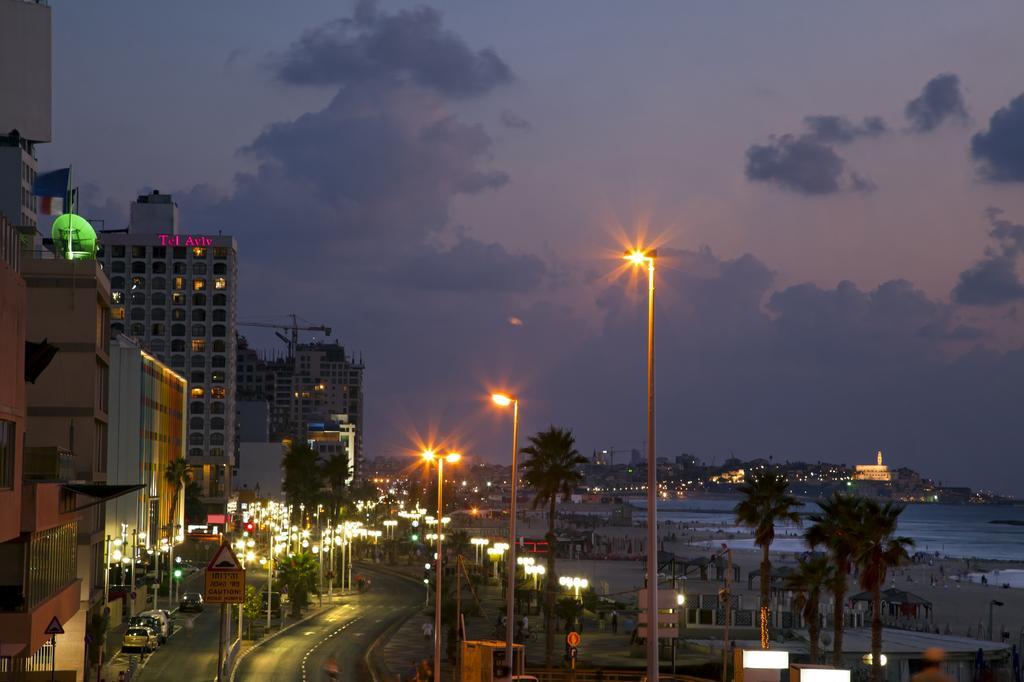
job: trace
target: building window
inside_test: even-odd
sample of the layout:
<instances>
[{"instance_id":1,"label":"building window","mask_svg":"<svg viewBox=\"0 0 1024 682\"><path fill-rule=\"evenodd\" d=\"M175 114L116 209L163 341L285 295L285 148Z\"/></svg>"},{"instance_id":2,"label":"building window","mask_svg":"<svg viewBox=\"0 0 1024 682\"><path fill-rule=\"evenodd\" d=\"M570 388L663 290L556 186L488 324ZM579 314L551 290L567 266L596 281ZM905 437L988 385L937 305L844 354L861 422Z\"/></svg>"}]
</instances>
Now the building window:
<instances>
[{"instance_id":1,"label":"building window","mask_svg":"<svg viewBox=\"0 0 1024 682\"><path fill-rule=\"evenodd\" d=\"M158 322L152 324L151 329L151 336L162 336L166 333L166 329L163 323Z\"/></svg>"},{"instance_id":2,"label":"building window","mask_svg":"<svg viewBox=\"0 0 1024 682\"><path fill-rule=\"evenodd\" d=\"M152 250L152 257L155 259L161 259L166 258L166 247L160 246L154 246Z\"/></svg>"},{"instance_id":3,"label":"building window","mask_svg":"<svg viewBox=\"0 0 1024 682\"><path fill-rule=\"evenodd\" d=\"M121 320L125 320L125 311L124 307L113 307L111 313L112 319Z\"/></svg>"},{"instance_id":4,"label":"building window","mask_svg":"<svg viewBox=\"0 0 1024 682\"><path fill-rule=\"evenodd\" d=\"M203 414L205 411L205 406L203 402L199 401L195 401L190 403L190 414Z\"/></svg>"},{"instance_id":5,"label":"building window","mask_svg":"<svg viewBox=\"0 0 1024 682\"><path fill-rule=\"evenodd\" d=\"M152 272L155 274L161 274L166 273L166 263L161 261L157 261L152 264Z\"/></svg>"},{"instance_id":6,"label":"building window","mask_svg":"<svg viewBox=\"0 0 1024 682\"><path fill-rule=\"evenodd\" d=\"M190 379L190 383L205 383L205 372L201 370L195 370L191 372ZM200 388L193 388L193 393L193 397L198 397L194 392L198 390L199 391L203 390ZM198 394L202 396L202 393Z\"/></svg>"},{"instance_id":7,"label":"building window","mask_svg":"<svg viewBox=\"0 0 1024 682\"><path fill-rule=\"evenodd\" d=\"M145 280L143 277L134 276L131 279L132 290L145 288Z\"/></svg>"},{"instance_id":8,"label":"building window","mask_svg":"<svg viewBox=\"0 0 1024 682\"><path fill-rule=\"evenodd\" d=\"M212 329L212 336L217 337L224 337L226 333L225 325L214 325Z\"/></svg>"},{"instance_id":9,"label":"building window","mask_svg":"<svg viewBox=\"0 0 1024 682\"><path fill-rule=\"evenodd\" d=\"M155 290L162 290L166 288L166 279L163 277L154 277L151 282L151 288Z\"/></svg>"},{"instance_id":10,"label":"building window","mask_svg":"<svg viewBox=\"0 0 1024 682\"><path fill-rule=\"evenodd\" d=\"M204 306L206 303L206 294L200 293L194 293L192 299L193 305L200 306Z\"/></svg>"},{"instance_id":11,"label":"building window","mask_svg":"<svg viewBox=\"0 0 1024 682\"><path fill-rule=\"evenodd\" d=\"M194 263L192 267L192 273L196 275L203 275L207 274L207 267L205 263Z\"/></svg>"},{"instance_id":12,"label":"building window","mask_svg":"<svg viewBox=\"0 0 1024 682\"><path fill-rule=\"evenodd\" d=\"M173 264L173 274L187 274L188 268L186 263L177 262Z\"/></svg>"},{"instance_id":13,"label":"building window","mask_svg":"<svg viewBox=\"0 0 1024 682\"><path fill-rule=\"evenodd\" d=\"M133 273L142 274L146 274L146 263L143 261L132 261L131 272Z\"/></svg>"},{"instance_id":14,"label":"building window","mask_svg":"<svg viewBox=\"0 0 1024 682\"><path fill-rule=\"evenodd\" d=\"M205 279L201 278L195 278L192 282L192 287L194 291L201 291L205 290L206 284Z\"/></svg>"},{"instance_id":15,"label":"building window","mask_svg":"<svg viewBox=\"0 0 1024 682\"><path fill-rule=\"evenodd\" d=\"M222 306L226 305L226 294L214 294L213 299L213 305L218 306Z\"/></svg>"},{"instance_id":16,"label":"building window","mask_svg":"<svg viewBox=\"0 0 1024 682\"><path fill-rule=\"evenodd\" d=\"M132 291L130 299L131 303L135 305L144 305L146 301L146 297L144 292L136 291Z\"/></svg>"},{"instance_id":17,"label":"building window","mask_svg":"<svg viewBox=\"0 0 1024 682\"><path fill-rule=\"evenodd\" d=\"M172 321L184 321L186 318L186 313L184 309L178 308L174 308L172 311Z\"/></svg>"},{"instance_id":18,"label":"building window","mask_svg":"<svg viewBox=\"0 0 1024 682\"><path fill-rule=\"evenodd\" d=\"M171 352L184 352L185 348L185 342L180 339L175 339L171 341Z\"/></svg>"},{"instance_id":19,"label":"building window","mask_svg":"<svg viewBox=\"0 0 1024 682\"><path fill-rule=\"evenodd\" d=\"M223 277L216 277L214 283L215 289L221 290L226 288L226 279Z\"/></svg>"},{"instance_id":20,"label":"building window","mask_svg":"<svg viewBox=\"0 0 1024 682\"><path fill-rule=\"evenodd\" d=\"M224 449L220 447L213 447L215 448L210 448L209 452L211 457L224 457Z\"/></svg>"},{"instance_id":21,"label":"building window","mask_svg":"<svg viewBox=\"0 0 1024 682\"><path fill-rule=\"evenodd\" d=\"M176 259L183 259L187 257L187 251L186 247L181 247L175 246L177 247L173 247L173 257Z\"/></svg>"},{"instance_id":22,"label":"building window","mask_svg":"<svg viewBox=\"0 0 1024 682\"><path fill-rule=\"evenodd\" d=\"M202 457L203 453L202 449L196 448L190 448L188 454L189 457L192 458Z\"/></svg>"},{"instance_id":23,"label":"building window","mask_svg":"<svg viewBox=\"0 0 1024 682\"><path fill-rule=\"evenodd\" d=\"M212 402L210 406L210 414L225 414L225 408L224 403L218 402Z\"/></svg>"},{"instance_id":24,"label":"building window","mask_svg":"<svg viewBox=\"0 0 1024 682\"><path fill-rule=\"evenodd\" d=\"M204 418L200 416L194 416L190 418L190 428L194 430L199 430L203 429L204 425Z\"/></svg>"},{"instance_id":25,"label":"building window","mask_svg":"<svg viewBox=\"0 0 1024 682\"><path fill-rule=\"evenodd\" d=\"M139 245L133 245L131 248L131 254L133 258L145 258L146 254L146 247Z\"/></svg>"},{"instance_id":26,"label":"building window","mask_svg":"<svg viewBox=\"0 0 1024 682\"><path fill-rule=\"evenodd\" d=\"M124 245L114 245L112 248L112 256L115 258L122 258L125 256L126 250Z\"/></svg>"},{"instance_id":27,"label":"building window","mask_svg":"<svg viewBox=\"0 0 1024 682\"><path fill-rule=\"evenodd\" d=\"M162 353L165 349L165 342L161 339L153 339L150 343L151 350L155 352Z\"/></svg>"},{"instance_id":28,"label":"building window","mask_svg":"<svg viewBox=\"0 0 1024 682\"><path fill-rule=\"evenodd\" d=\"M185 325L181 324L173 324L171 330L172 337L173 336L181 337L185 336Z\"/></svg>"},{"instance_id":29,"label":"building window","mask_svg":"<svg viewBox=\"0 0 1024 682\"><path fill-rule=\"evenodd\" d=\"M123 324L116 323L112 325L112 333L115 335L119 334L123 334L125 329Z\"/></svg>"},{"instance_id":30,"label":"building window","mask_svg":"<svg viewBox=\"0 0 1024 682\"><path fill-rule=\"evenodd\" d=\"M175 276L173 280L173 289L179 291L184 290L185 285L185 281L184 277L180 276Z\"/></svg>"},{"instance_id":31,"label":"building window","mask_svg":"<svg viewBox=\"0 0 1024 682\"><path fill-rule=\"evenodd\" d=\"M124 291L112 291L112 302L117 304L124 303Z\"/></svg>"},{"instance_id":32,"label":"building window","mask_svg":"<svg viewBox=\"0 0 1024 682\"><path fill-rule=\"evenodd\" d=\"M211 388L211 397L215 399L224 399L226 396L226 391L225 387L221 386L215 386Z\"/></svg>"},{"instance_id":33,"label":"building window","mask_svg":"<svg viewBox=\"0 0 1024 682\"><path fill-rule=\"evenodd\" d=\"M111 289L125 289L125 278L120 276L116 276L111 279Z\"/></svg>"},{"instance_id":34,"label":"building window","mask_svg":"<svg viewBox=\"0 0 1024 682\"><path fill-rule=\"evenodd\" d=\"M192 347L192 351L198 353L204 352L206 347L206 339L193 339L191 342Z\"/></svg>"},{"instance_id":35,"label":"building window","mask_svg":"<svg viewBox=\"0 0 1024 682\"><path fill-rule=\"evenodd\" d=\"M191 365L194 367L203 367L205 364L205 357L202 355L193 355L191 359Z\"/></svg>"},{"instance_id":36,"label":"building window","mask_svg":"<svg viewBox=\"0 0 1024 682\"><path fill-rule=\"evenodd\" d=\"M226 263L215 263L213 267L213 273L216 275L223 275L227 274L227 268Z\"/></svg>"},{"instance_id":37,"label":"building window","mask_svg":"<svg viewBox=\"0 0 1024 682\"><path fill-rule=\"evenodd\" d=\"M215 321L226 321L226 311L222 309L215 309L213 312L212 319Z\"/></svg>"},{"instance_id":38,"label":"building window","mask_svg":"<svg viewBox=\"0 0 1024 682\"><path fill-rule=\"evenodd\" d=\"M25 606L29 610L46 600L75 580L77 569L77 523L73 522L64 525L30 534L26 549Z\"/></svg>"},{"instance_id":39,"label":"building window","mask_svg":"<svg viewBox=\"0 0 1024 682\"><path fill-rule=\"evenodd\" d=\"M131 319L136 321L140 321L145 320L145 309L140 307L131 309Z\"/></svg>"},{"instance_id":40,"label":"building window","mask_svg":"<svg viewBox=\"0 0 1024 682\"><path fill-rule=\"evenodd\" d=\"M111 265L111 271L115 273L124 273L126 269L125 265L123 261L114 261Z\"/></svg>"},{"instance_id":41,"label":"building window","mask_svg":"<svg viewBox=\"0 0 1024 682\"><path fill-rule=\"evenodd\" d=\"M181 293L171 293L171 300L173 305L185 305L186 302L185 295Z\"/></svg>"},{"instance_id":42,"label":"building window","mask_svg":"<svg viewBox=\"0 0 1024 682\"><path fill-rule=\"evenodd\" d=\"M160 306L165 305L166 301L166 294L157 292L151 295L151 304L156 306ZM154 286L156 282L154 279Z\"/></svg>"},{"instance_id":43,"label":"building window","mask_svg":"<svg viewBox=\"0 0 1024 682\"><path fill-rule=\"evenodd\" d=\"M224 434L220 433L213 433L210 437L210 441L211 445L215 446L224 445Z\"/></svg>"},{"instance_id":44,"label":"building window","mask_svg":"<svg viewBox=\"0 0 1024 682\"><path fill-rule=\"evenodd\" d=\"M206 330L205 325L201 324L192 324L192 336L197 337L206 336Z\"/></svg>"},{"instance_id":45,"label":"building window","mask_svg":"<svg viewBox=\"0 0 1024 682\"><path fill-rule=\"evenodd\" d=\"M192 254L194 258L206 258L207 251L205 247L192 247Z\"/></svg>"},{"instance_id":46,"label":"building window","mask_svg":"<svg viewBox=\"0 0 1024 682\"><path fill-rule=\"evenodd\" d=\"M193 308L191 312L193 321L206 321L206 311L201 308Z\"/></svg>"},{"instance_id":47,"label":"building window","mask_svg":"<svg viewBox=\"0 0 1024 682\"><path fill-rule=\"evenodd\" d=\"M213 352L218 353L222 353L226 352L226 343L222 340L214 340L212 348Z\"/></svg>"},{"instance_id":48,"label":"building window","mask_svg":"<svg viewBox=\"0 0 1024 682\"><path fill-rule=\"evenodd\" d=\"M219 356L213 356L211 360L211 366L216 368L220 367L221 368L226 366L226 362L224 356L217 355Z\"/></svg>"},{"instance_id":49,"label":"building window","mask_svg":"<svg viewBox=\"0 0 1024 682\"><path fill-rule=\"evenodd\" d=\"M210 428L214 430L224 430L224 419L221 417L215 417L210 419Z\"/></svg>"},{"instance_id":50,"label":"building window","mask_svg":"<svg viewBox=\"0 0 1024 682\"><path fill-rule=\"evenodd\" d=\"M190 390L190 394L192 398L202 398L205 394L205 390L201 387L194 387Z\"/></svg>"},{"instance_id":51,"label":"building window","mask_svg":"<svg viewBox=\"0 0 1024 682\"><path fill-rule=\"evenodd\" d=\"M192 433L189 437L189 441L190 445L196 446L200 446L204 444L204 437L202 433Z\"/></svg>"},{"instance_id":52,"label":"building window","mask_svg":"<svg viewBox=\"0 0 1024 682\"><path fill-rule=\"evenodd\" d=\"M140 338L144 336L144 325L140 322L136 322L131 325L130 330L130 335L134 337Z\"/></svg>"},{"instance_id":53,"label":"building window","mask_svg":"<svg viewBox=\"0 0 1024 682\"><path fill-rule=\"evenodd\" d=\"M177 368L183 368L185 363L184 356L178 355L173 355L171 361L172 367ZM172 341L172 352L175 350Z\"/></svg>"},{"instance_id":54,"label":"building window","mask_svg":"<svg viewBox=\"0 0 1024 682\"><path fill-rule=\"evenodd\" d=\"M16 442L16 422L5 420L0 420L0 488L5 489L13 488L14 482L14 466Z\"/></svg>"},{"instance_id":55,"label":"building window","mask_svg":"<svg viewBox=\"0 0 1024 682\"><path fill-rule=\"evenodd\" d=\"M165 318L165 309L161 308L154 308L150 310L150 317L152 321L163 321Z\"/></svg>"},{"instance_id":56,"label":"building window","mask_svg":"<svg viewBox=\"0 0 1024 682\"><path fill-rule=\"evenodd\" d=\"M225 379L225 373L222 371L213 371L211 377L212 383L224 383Z\"/></svg>"},{"instance_id":57,"label":"building window","mask_svg":"<svg viewBox=\"0 0 1024 682\"><path fill-rule=\"evenodd\" d=\"M213 250L213 257L216 259L226 259L228 254L228 249L225 247L215 247Z\"/></svg>"}]
</instances>

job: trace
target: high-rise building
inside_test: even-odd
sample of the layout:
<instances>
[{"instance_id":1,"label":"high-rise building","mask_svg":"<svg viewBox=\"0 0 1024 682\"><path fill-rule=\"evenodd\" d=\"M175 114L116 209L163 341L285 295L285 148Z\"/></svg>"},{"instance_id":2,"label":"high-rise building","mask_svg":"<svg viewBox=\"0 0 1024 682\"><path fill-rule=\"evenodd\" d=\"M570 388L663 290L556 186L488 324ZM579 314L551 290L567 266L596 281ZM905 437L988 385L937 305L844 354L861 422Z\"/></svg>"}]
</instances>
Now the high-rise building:
<instances>
[{"instance_id":1,"label":"high-rise building","mask_svg":"<svg viewBox=\"0 0 1024 682\"><path fill-rule=\"evenodd\" d=\"M51 141L51 8L44 3L21 0L0 0L0 210L13 225L35 227L37 220L37 201L31 191L37 170L35 145Z\"/></svg>"},{"instance_id":2,"label":"high-rise building","mask_svg":"<svg viewBox=\"0 0 1024 682\"><path fill-rule=\"evenodd\" d=\"M138 340L142 347L189 381L186 454L209 514L224 514L230 490L231 470L236 451L235 420L237 246L233 237L219 234L181 232L177 222L177 208L170 196L157 192L139 197L132 207L132 222L126 232L102 232L100 258L111 280L112 333L128 335Z\"/></svg>"},{"instance_id":3,"label":"high-rise building","mask_svg":"<svg viewBox=\"0 0 1024 682\"><path fill-rule=\"evenodd\" d=\"M30 344L31 352L26 353L26 341L38 338L27 332L27 287L19 273L20 263L19 235L4 217L0 214L0 510L0 566L4 566L0 586L0 668L8 675L23 671L48 669L54 652L43 630L53 617L69 625L58 639L59 670L80 669L83 658L84 618L74 618L80 607L80 585L77 576L77 520L75 494L61 485L71 477L69 452L42 452L26 467L24 445L28 416L25 379L36 380L52 358L42 345Z\"/></svg>"}]
</instances>

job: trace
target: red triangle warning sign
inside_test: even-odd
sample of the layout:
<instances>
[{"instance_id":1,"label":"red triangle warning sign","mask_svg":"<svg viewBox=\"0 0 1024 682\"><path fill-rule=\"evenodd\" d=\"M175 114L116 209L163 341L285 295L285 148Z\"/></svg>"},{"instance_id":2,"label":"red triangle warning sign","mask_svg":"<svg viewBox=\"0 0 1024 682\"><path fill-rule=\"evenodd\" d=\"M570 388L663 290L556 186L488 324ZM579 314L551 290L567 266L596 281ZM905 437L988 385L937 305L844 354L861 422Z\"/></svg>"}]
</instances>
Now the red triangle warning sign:
<instances>
[{"instance_id":1,"label":"red triangle warning sign","mask_svg":"<svg viewBox=\"0 0 1024 682\"><path fill-rule=\"evenodd\" d=\"M44 633L48 635L64 634L64 630L61 624L55 615L51 620Z\"/></svg>"},{"instance_id":2,"label":"red triangle warning sign","mask_svg":"<svg viewBox=\"0 0 1024 682\"><path fill-rule=\"evenodd\" d=\"M234 552L228 544L222 544L217 551L207 566L207 570L244 570Z\"/></svg>"}]
</instances>

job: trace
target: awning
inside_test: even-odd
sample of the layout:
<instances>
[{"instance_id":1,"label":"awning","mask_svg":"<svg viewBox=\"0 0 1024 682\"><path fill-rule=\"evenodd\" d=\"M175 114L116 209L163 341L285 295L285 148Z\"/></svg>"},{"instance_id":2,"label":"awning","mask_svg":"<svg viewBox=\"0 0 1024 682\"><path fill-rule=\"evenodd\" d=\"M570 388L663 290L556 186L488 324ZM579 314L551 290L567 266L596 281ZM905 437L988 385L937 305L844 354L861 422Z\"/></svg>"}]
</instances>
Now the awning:
<instances>
[{"instance_id":1,"label":"awning","mask_svg":"<svg viewBox=\"0 0 1024 682\"><path fill-rule=\"evenodd\" d=\"M93 502L75 507L75 512L145 488L145 484L112 485L104 484L76 483L67 483L62 486L65 490L81 495L94 498Z\"/></svg>"},{"instance_id":2,"label":"awning","mask_svg":"<svg viewBox=\"0 0 1024 682\"><path fill-rule=\"evenodd\" d=\"M44 338L41 342L37 343L29 341L25 341L25 360L24 377L26 381L34 384L39 375L46 369L57 353L59 349L48 343L48 339Z\"/></svg>"}]
</instances>

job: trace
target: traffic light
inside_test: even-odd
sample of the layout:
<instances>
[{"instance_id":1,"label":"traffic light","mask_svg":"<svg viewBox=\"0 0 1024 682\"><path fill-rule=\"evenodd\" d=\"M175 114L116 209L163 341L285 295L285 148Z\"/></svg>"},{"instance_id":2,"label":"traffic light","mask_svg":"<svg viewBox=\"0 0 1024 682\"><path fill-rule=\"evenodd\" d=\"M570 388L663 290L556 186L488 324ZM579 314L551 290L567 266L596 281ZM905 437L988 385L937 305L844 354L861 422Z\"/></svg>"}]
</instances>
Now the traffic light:
<instances>
[{"instance_id":1,"label":"traffic light","mask_svg":"<svg viewBox=\"0 0 1024 682\"><path fill-rule=\"evenodd\" d=\"M250 520L246 520L244 524L244 529L249 533L253 533L255 528L254 523Z\"/></svg>"},{"instance_id":2,"label":"traffic light","mask_svg":"<svg viewBox=\"0 0 1024 682\"><path fill-rule=\"evenodd\" d=\"M179 568L175 568L173 574L175 579L180 579L182 576L182 569Z\"/></svg>"},{"instance_id":3,"label":"traffic light","mask_svg":"<svg viewBox=\"0 0 1024 682\"><path fill-rule=\"evenodd\" d=\"M418 534L413 533L410 537L411 541L416 542L420 539L419 538Z\"/></svg>"}]
</instances>

